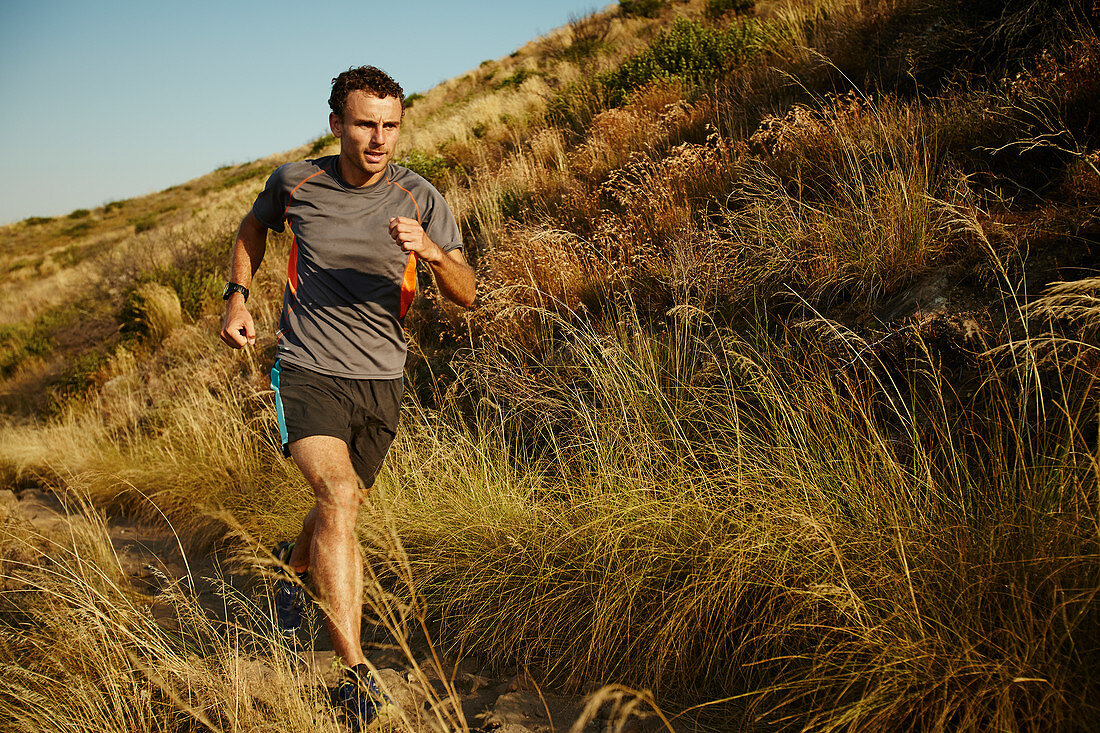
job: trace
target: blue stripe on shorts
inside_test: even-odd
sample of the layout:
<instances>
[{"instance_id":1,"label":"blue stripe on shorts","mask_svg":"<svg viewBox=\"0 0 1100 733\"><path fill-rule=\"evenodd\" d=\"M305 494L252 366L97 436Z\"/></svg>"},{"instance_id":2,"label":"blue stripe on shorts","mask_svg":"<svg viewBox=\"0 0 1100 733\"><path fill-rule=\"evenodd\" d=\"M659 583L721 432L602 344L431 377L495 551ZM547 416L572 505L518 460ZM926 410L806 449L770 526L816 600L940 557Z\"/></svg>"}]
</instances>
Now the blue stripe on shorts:
<instances>
[{"instance_id":1,"label":"blue stripe on shorts","mask_svg":"<svg viewBox=\"0 0 1100 733\"><path fill-rule=\"evenodd\" d=\"M282 397L280 391L280 382L281 360L276 360L271 371L270 384L274 392L276 413L277 421L283 453L285 457L290 457L288 442L288 434L285 421Z\"/></svg>"}]
</instances>

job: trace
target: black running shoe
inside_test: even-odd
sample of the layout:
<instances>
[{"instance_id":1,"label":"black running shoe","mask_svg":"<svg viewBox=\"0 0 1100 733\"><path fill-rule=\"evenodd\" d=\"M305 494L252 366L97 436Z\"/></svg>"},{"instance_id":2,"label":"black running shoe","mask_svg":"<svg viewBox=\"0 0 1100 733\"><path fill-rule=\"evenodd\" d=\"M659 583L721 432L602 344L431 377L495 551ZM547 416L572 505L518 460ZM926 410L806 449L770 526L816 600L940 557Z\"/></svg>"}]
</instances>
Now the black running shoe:
<instances>
[{"instance_id":1,"label":"black running shoe","mask_svg":"<svg viewBox=\"0 0 1100 733\"><path fill-rule=\"evenodd\" d=\"M373 722L386 707L392 705L392 701L382 690L364 663L348 671L338 687L336 693L337 704L344 714L347 725L357 733L364 727Z\"/></svg>"},{"instance_id":2,"label":"black running shoe","mask_svg":"<svg viewBox=\"0 0 1100 733\"><path fill-rule=\"evenodd\" d=\"M284 576L276 580L273 590L275 625L284 637L290 638L296 635L301 626L305 595L303 585L308 573L299 573L296 580L291 578L287 569L279 568ZM284 541L277 544L273 549L274 557L284 565L288 564L295 542Z\"/></svg>"}]
</instances>

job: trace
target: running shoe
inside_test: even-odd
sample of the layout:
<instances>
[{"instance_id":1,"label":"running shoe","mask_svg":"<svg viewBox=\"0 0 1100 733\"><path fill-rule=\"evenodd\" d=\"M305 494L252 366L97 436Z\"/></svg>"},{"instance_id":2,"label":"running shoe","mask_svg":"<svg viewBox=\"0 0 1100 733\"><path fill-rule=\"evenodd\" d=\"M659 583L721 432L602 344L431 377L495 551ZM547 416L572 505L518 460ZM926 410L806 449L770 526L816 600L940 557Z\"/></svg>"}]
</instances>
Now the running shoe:
<instances>
[{"instance_id":1,"label":"running shoe","mask_svg":"<svg viewBox=\"0 0 1100 733\"><path fill-rule=\"evenodd\" d=\"M391 700L382 690L365 664L361 664L347 671L336 692L337 705L344 715L346 724L356 733L374 721L382 709L392 704Z\"/></svg>"},{"instance_id":2,"label":"running shoe","mask_svg":"<svg viewBox=\"0 0 1100 733\"><path fill-rule=\"evenodd\" d=\"M275 623L280 633L287 638L295 637L301 626L305 595L303 585L308 573L297 573L297 581L291 577L289 569L279 568L283 576L276 580L273 591L273 599ZM277 544L272 551L275 558L284 565L288 565L295 542L285 541Z\"/></svg>"}]
</instances>

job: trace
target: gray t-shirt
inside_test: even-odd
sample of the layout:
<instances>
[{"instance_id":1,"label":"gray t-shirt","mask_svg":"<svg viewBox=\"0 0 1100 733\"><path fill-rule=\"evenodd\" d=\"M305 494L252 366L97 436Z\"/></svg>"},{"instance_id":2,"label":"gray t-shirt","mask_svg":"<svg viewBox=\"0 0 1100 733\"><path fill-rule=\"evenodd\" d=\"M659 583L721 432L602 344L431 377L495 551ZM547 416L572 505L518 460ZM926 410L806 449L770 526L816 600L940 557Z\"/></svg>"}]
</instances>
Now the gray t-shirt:
<instances>
[{"instance_id":1,"label":"gray t-shirt","mask_svg":"<svg viewBox=\"0 0 1100 733\"><path fill-rule=\"evenodd\" d=\"M390 163L383 181L361 188L350 186L338 174L337 155L281 165L270 177L251 212L266 227L281 233L287 220L294 237L288 263L288 280L279 328L277 358L319 373L359 379L390 379L402 376L407 348L401 321L415 285L415 266L388 233L389 218L402 216L418 220L432 240L446 252L462 247L460 231L443 197L429 182L406 168Z\"/></svg>"}]
</instances>

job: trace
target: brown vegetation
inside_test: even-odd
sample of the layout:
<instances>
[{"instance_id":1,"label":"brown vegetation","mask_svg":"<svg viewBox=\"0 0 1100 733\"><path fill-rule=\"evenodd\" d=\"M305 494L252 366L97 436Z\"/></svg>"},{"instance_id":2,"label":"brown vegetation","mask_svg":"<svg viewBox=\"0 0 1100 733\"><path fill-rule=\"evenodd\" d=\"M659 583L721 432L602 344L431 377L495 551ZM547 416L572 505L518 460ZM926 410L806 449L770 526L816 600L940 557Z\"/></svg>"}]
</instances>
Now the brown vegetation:
<instances>
[{"instance_id":1,"label":"brown vegetation","mask_svg":"<svg viewBox=\"0 0 1100 733\"><path fill-rule=\"evenodd\" d=\"M424 94L409 108L404 159L438 181L458 217L480 275L478 304L468 315L423 296L406 324L413 341L406 420L361 526L392 604L415 603L453 649L527 667L540 678L579 689L596 680L652 689L666 710L706 704L724 729L759 725L821 730L1084 729L1098 715L1100 550L1097 546L1096 269L1100 232L1100 44L1094 3L909 0L757 2L754 11L695 1L636 3L585 18ZM301 480L274 447L265 380L287 242L275 237L254 293L262 336L255 350L229 355L215 343L216 288L228 237L262 180L256 172L282 156L72 220L15 224L0 263L26 283L37 273L54 288L2 286L0 377L21 388L61 342L62 320L40 320L50 307L103 291L118 322L140 294L173 290L182 314L112 342L80 384L60 391L49 420L5 426L0 459L7 475L86 490L96 504L142 512L150 497L188 533L209 539L237 522L262 546L288 534L309 500ZM121 222L161 211L142 233L122 233ZM88 349L74 340L66 359Z\"/></svg>"}]
</instances>

